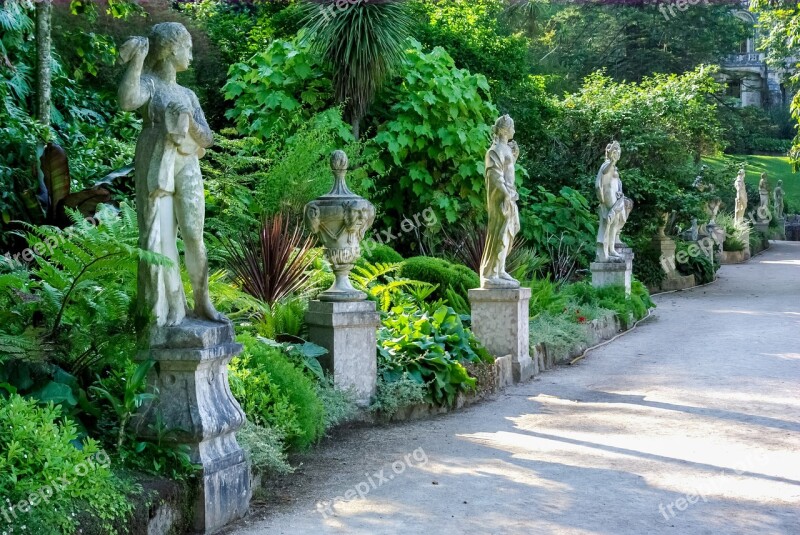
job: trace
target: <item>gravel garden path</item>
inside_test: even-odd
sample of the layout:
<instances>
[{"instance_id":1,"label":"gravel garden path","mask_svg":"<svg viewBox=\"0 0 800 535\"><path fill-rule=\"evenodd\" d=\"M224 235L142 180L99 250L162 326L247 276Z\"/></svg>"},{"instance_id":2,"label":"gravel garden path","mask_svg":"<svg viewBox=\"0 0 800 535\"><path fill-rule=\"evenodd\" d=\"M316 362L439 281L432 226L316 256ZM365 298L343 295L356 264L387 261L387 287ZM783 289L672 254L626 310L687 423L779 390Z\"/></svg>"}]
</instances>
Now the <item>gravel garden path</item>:
<instances>
[{"instance_id":1,"label":"gravel garden path","mask_svg":"<svg viewBox=\"0 0 800 535\"><path fill-rule=\"evenodd\" d=\"M559 367L473 407L428 420L374 428L356 428L337 434L305 457L298 472L271 483L267 499L256 500L251 517L226 532L235 535L340 533L345 534L775 534L800 535L800 243L777 242L764 254L743 265L722 267L718 281L710 286L658 296L656 314L627 335L595 351L574 367Z\"/></svg>"}]
</instances>

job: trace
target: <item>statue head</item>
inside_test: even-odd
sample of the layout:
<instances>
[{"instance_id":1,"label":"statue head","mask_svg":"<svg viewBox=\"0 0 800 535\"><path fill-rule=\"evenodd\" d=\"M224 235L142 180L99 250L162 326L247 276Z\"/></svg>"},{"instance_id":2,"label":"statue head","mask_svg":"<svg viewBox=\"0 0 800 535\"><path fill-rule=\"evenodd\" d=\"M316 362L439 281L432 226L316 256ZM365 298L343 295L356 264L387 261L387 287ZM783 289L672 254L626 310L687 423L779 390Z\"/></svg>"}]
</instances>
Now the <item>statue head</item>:
<instances>
[{"instance_id":1,"label":"statue head","mask_svg":"<svg viewBox=\"0 0 800 535\"><path fill-rule=\"evenodd\" d=\"M621 155L621 147L618 141L614 141L608 144L605 151L606 155L606 159L610 160L616 163L620 159Z\"/></svg>"},{"instance_id":2,"label":"statue head","mask_svg":"<svg viewBox=\"0 0 800 535\"><path fill-rule=\"evenodd\" d=\"M779 180L777 184L778 189L779 188L782 188L782 185L783 181L781 180Z\"/></svg>"},{"instance_id":3,"label":"statue head","mask_svg":"<svg viewBox=\"0 0 800 535\"><path fill-rule=\"evenodd\" d=\"M744 180L746 172L745 169L740 169L737 176L737 180Z\"/></svg>"},{"instance_id":4,"label":"statue head","mask_svg":"<svg viewBox=\"0 0 800 535\"><path fill-rule=\"evenodd\" d=\"M492 129L493 136L496 140L499 136L503 136L509 140L513 139L515 132L515 127L513 119L507 114L497 119L497 120Z\"/></svg>"},{"instance_id":5,"label":"statue head","mask_svg":"<svg viewBox=\"0 0 800 535\"><path fill-rule=\"evenodd\" d=\"M153 71L160 63L170 61L178 73L188 69L192 59L192 40L190 34L182 24L173 22L166 22L154 25L149 36L150 48L145 63L146 69Z\"/></svg>"}]
</instances>

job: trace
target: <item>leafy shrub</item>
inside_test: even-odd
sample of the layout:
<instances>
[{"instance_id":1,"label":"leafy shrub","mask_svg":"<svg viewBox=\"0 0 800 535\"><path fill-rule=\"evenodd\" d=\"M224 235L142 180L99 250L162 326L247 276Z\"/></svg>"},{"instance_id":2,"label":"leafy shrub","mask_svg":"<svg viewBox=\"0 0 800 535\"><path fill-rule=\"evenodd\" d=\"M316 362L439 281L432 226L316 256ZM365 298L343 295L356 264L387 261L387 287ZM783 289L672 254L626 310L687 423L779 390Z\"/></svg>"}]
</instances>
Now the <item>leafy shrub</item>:
<instances>
[{"instance_id":1,"label":"leafy shrub","mask_svg":"<svg viewBox=\"0 0 800 535\"><path fill-rule=\"evenodd\" d=\"M569 297L559 292L559 285L548 279L532 279L534 280L522 282L523 286L531 288L531 298L529 304L529 313L531 318L535 318L541 314L552 310L557 314L568 305Z\"/></svg>"},{"instance_id":2,"label":"leafy shrub","mask_svg":"<svg viewBox=\"0 0 800 535\"><path fill-rule=\"evenodd\" d=\"M325 429L328 430L353 419L358 413L359 408L355 402L353 394L349 391L336 388L333 383L329 378L325 378L317 384L317 394L323 404L325 411Z\"/></svg>"},{"instance_id":3,"label":"leafy shrub","mask_svg":"<svg viewBox=\"0 0 800 535\"><path fill-rule=\"evenodd\" d=\"M733 215L726 213L720 213L716 219L716 223L724 229L725 233L725 238L723 244L723 250L732 252L737 251L743 251L747 246L746 240L751 227L746 221L740 222L736 222Z\"/></svg>"},{"instance_id":4,"label":"leafy shrub","mask_svg":"<svg viewBox=\"0 0 800 535\"><path fill-rule=\"evenodd\" d=\"M561 189L558 196L550 193L539 185L537 195L531 204L522 211L523 223L521 233L533 248L540 250L560 241L563 246L575 252L581 267L587 267L593 257L597 223L597 217L592 211L586 198L576 190L566 186Z\"/></svg>"},{"instance_id":5,"label":"leafy shrub","mask_svg":"<svg viewBox=\"0 0 800 535\"><path fill-rule=\"evenodd\" d=\"M400 270L400 276L410 279L438 285L437 289L433 294L434 299L447 299L446 290L450 288L463 298L468 300L468 290L480 287L480 278L475 272L465 266L448 262L442 259L430 257L415 257L404 260Z\"/></svg>"},{"instance_id":6,"label":"leafy shrub","mask_svg":"<svg viewBox=\"0 0 800 535\"><path fill-rule=\"evenodd\" d=\"M276 134L282 134L291 125L308 121L317 113L329 108L333 103L333 92L330 79L302 41L302 36L292 41L275 40L264 50L255 54L246 62L233 64L229 70L229 79L223 89L226 99L233 101L233 107L226 112L226 117L234 120L240 133L265 140ZM344 125L343 135L348 136L347 127Z\"/></svg>"},{"instance_id":7,"label":"leafy shrub","mask_svg":"<svg viewBox=\"0 0 800 535\"><path fill-rule=\"evenodd\" d=\"M391 264L398 263L403 261L403 257L388 245L373 242L362 244L362 255L361 259L372 264L387 263Z\"/></svg>"},{"instance_id":8,"label":"leafy shrub","mask_svg":"<svg viewBox=\"0 0 800 535\"><path fill-rule=\"evenodd\" d=\"M676 240L676 256L679 254L686 257L686 262L677 262L677 268L683 275L694 275L696 284L706 284L712 282L716 279L716 272L719 268L719 266L716 253L714 263L704 254L690 254L689 249L691 244L682 240Z\"/></svg>"},{"instance_id":9,"label":"leafy shrub","mask_svg":"<svg viewBox=\"0 0 800 535\"><path fill-rule=\"evenodd\" d=\"M307 448L321 437L325 430L325 416L324 407L317 394L314 382L297 367L286 359L279 349L271 347L248 335L239 335L239 341L245 345L243 353L231 362L230 369L231 387L234 395L241 405L248 417L254 424L275 429L284 435L289 445L301 449Z\"/></svg>"},{"instance_id":10,"label":"leafy shrub","mask_svg":"<svg viewBox=\"0 0 800 535\"><path fill-rule=\"evenodd\" d=\"M631 286L631 295L626 297L624 288L612 286L598 289L599 305L604 308L614 311L618 318L624 326L629 327L631 318L635 321L644 318L647 314L649 309L655 306L650 297L649 293L646 288L641 282L634 280Z\"/></svg>"},{"instance_id":11,"label":"leafy shrub","mask_svg":"<svg viewBox=\"0 0 800 535\"><path fill-rule=\"evenodd\" d=\"M445 50L438 47L426 54L418 42L411 41L397 81L388 88L382 100L375 107L383 112L378 118L380 125L375 141L384 150L383 163L389 171L381 184L389 187L379 190L379 202L390 218L399 221L404 213L413 213L432 208L451 224L467 213L484 208L483 158L490 139L490 129L498 113L489 98L489 86L485 77L457 68Z\"/></svg>"},{"instance_id":12,"label":"leafy shrub","mask_svg":"<svg viewBox=\"0 0 800 535\"><path fill-rule=\"evenodd\" d=\"M8 400L0 399L0 452L0 494L4 499L3 507L10 503L19 508L11 514L11 533L56 533L71 534L78 530L74 515L79 511L89 511L107 533L116 533L112 522L130 513L131 506L124 495L122 483L114 476L109 466L110 459L94 440L88 439L79 444L77 427L68 419L64 419L60 408L52 405L38 406L36 402L13 394ZM34 503L33 496L41 498Z\"/></svg>"},{"instance_id":13,"label":"leafy shrub","mask_svg":"<svg viewBox=\"0 0 800 535\"><path fill-rule=\"evenodd\" d=\"M398 381L406 374L415 381L427 387L426 401L441 405L453 405L457 392L469 390L475 387L475 379L469 376L462 363L469 362L492 361L490 357L471 332L465 329L460 318L452 308L442 305L435 309L425 310L413 305L394 307L383 319L378 338L379 371L384 381L389 382Z\"/></svg>"},{"instance_id":14,"label":"leafy shrub","mask_svg":"<svg viewBox=\"0 0 800 535\"><path fill-rule=\"evenodd\" d=\"M590 339L588 330L580 323L575 322L572 318L563 314L553 314L546 312L539 315L530 322L529 333L531 347L540 343L546 344L548 348L557 351L562 351L580 344L588 343Z\"/></svg>"},{"instance_id":15,"label":"leafy shrub","mask_svg":"<svg viewBox=\"0 0 800 535\"><path fill-rule=\"evenodd\" d=\"M393 417L400 409L425 402L427 389L425 385L415 380L405 372L399 379L392 381L388 381L384 380L382 375L378 377L377 392L374 403L370 406L371 410L378 412L389 418Z\"/></svg>"},{"instance_id":16,"label":"leafy shrub","mask_svg":"<svg viewBox=\"0 0 800 535\"><path fill-rule=\"evenodd\" d=\"M654 288L658 288L666 276L666 273L661 265L661 253L660 249L653 246L651 240L644 238L633 245L637 255L633 264L633 272L636 278L648 286Z\"/></svg>"},{"instance_id":17,"label":"leafy shrub","mask_svg":"<svg viewBox=\"0 0 800 535\"><path fill-rule=\"evenodd\" d=\"M257 425L248 420L242 428L236 432L236 438L248 457L252 468L255 472L263 474L267 473L286 474L295 471L290 465L284 450L283 435L274 428Z\"/></svg>"}]
</instances>

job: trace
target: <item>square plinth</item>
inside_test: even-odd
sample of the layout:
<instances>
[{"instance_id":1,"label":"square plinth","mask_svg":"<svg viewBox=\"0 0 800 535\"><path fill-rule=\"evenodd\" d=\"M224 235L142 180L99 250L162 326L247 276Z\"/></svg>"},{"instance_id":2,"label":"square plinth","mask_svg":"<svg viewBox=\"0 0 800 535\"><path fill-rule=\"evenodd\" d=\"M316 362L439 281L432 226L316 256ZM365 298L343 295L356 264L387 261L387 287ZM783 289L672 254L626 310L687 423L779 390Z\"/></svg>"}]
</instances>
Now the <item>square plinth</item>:
<instances>
[{"instance_id":1,"label":"square plinth","mask_svg":"<svg viewBox=\"0 0 800 535\"><path fill-rule=\"evenodd\" d=\"M516 382L526 381L537 373L534 361L530 358L529 343L529 304L531 293L530 288L518 288L514 289L470 289L469 295L472 311L472 330L477 338L494 357L511 356L513 376Z\"/></svg>"},{"instance_id":2,"label":"square plinth","mask_svg":"<svg viewBox=\"0 0 800 535\"><path fill-rule=\"evenodd\" d=\"M373 301L338 302L330 302L314 300L309 303L306 319L309 329L309 337L312 342L325 348L329 353L320 359L321 365L333 373L334 383L337 388L353 391L359 406L366 407L371 403L376 393L377 385L377 330L380 324L380 316Z\"/></svg>"},{"instance_id":3,"label":"square plinth","mask_svg":"<svg viewBox=\"0 0 800 535\"><path fill-rule=\"evenodd\" d=\"M611 286L620 286L625 289L626 295L630 295L631 291L632 271L632 259L626 259L622 262L595 262L591 263L590 268L592 279L592 285L597 288L601 288Z\"/></svg>"}]
</instances>

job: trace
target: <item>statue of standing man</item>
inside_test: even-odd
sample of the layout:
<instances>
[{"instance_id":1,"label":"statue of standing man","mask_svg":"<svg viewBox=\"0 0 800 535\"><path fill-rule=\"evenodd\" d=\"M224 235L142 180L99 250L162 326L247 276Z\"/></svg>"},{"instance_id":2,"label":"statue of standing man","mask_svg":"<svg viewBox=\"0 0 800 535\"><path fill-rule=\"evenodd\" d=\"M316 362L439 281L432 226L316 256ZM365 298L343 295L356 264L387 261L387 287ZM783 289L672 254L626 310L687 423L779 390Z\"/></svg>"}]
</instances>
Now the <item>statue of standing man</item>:
<instances>
[{"instance_id":1,"label":"statue of standing man","mask_svg":"<svg viewBox=\"0 0 800 535\"><path fill-rule=\"evenodd\" d=\"M485 175L487 194L488 225L486 242L480 268L481 288L518 288L521 284L506 272L506 261L516 235L520 229L519 213L516 202L519 198L515 180L515 165L519 155L519 148L513 140L515 133L514 123L510 116L504 115L497 120L493 128L494 140L485 157Z\"/></svg>"},{"instance_id":2,"label":"statue of standing man","mask_svg":"<svg viewBox=\"0 0 800 535\"><path fill-rule=\"evenodd\" d=\"M118 92L121 109L128 111L139 110L143 118L143 127L137 143L135 157L135 176L140 248L161 254L172 261L170 266L159 266L140 261L138 283L138 312L158 327L179 325L190 312L181 280L177 238L179 229L185 246L185 260L194 293L194 316L211 321L226 321L211 303L208 285L208 266L203 234L205 210L203 183L198 160L213 143L213 136L194 92L177 84L176 74L189 68L192 58L192 43L190 35L184 26L176 22L155 24L149 38L132 37L120 49L121 60L128 65Z\"/></svg>"},{"instance_id":3,"label":"statue of standing man","mask_svg":"<svg viewBox=\"0 0 800 535\"><path fill-rule=\"evenodd\" d=\"M599 210L599 225L597 239L596 262L621 262L625 260L616 250L616 244L620 243L620 234L632 209L633 202L624 196L621 181L617 167L618 162L621 156L621 146L615 141L606 146L606 158L597 175L595 187L596 194L600 203Z\"/></svg>"}]
</instances>

